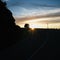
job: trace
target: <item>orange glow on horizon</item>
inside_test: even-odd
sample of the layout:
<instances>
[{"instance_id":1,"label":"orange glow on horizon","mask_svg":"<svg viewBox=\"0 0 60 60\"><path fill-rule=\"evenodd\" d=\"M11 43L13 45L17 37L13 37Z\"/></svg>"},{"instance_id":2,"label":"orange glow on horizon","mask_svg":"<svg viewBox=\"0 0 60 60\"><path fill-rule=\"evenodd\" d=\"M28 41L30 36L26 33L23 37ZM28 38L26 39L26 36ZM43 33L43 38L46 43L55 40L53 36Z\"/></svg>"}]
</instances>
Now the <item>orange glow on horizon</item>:
<instances>
[{"instance_id":1,"label":"orange glow on horizon","mask_svg":"<svg viewBox=\"0 0 60 60\"><path fill-rule=\"evenodd\" d=\"M31 28L32 31L36 30L34 29L36 28Z\"/></svg>"},{"instance_id":2,"label":"orange glow on horizon","mask_svg":"<svg viewBox=\"0 0 60 60\"><path fill-rule=\"evenodd\" d=\"M43 18L43 19L26 20L26 21L23 21L22 22L21 21L16 24L19 25L20 27L24 27L24 26L27 23L29 24L29 26L33 31L35 28L49 28L49 29L54 28L55 29L57 28L57 29L60 29L60 22L59 23L58 22L55 22L55 20L54 20L55 18L53 19L53 21L52 21L52 18L48 18L46 19L46 18L45 19ZM56 20L60 18L60 17L58 18ZM50 20L51 19L51 20ZM42 22L41 22L42 21ZM51 22L50 22L51 21Z\"/></svg>"}]
</instances>

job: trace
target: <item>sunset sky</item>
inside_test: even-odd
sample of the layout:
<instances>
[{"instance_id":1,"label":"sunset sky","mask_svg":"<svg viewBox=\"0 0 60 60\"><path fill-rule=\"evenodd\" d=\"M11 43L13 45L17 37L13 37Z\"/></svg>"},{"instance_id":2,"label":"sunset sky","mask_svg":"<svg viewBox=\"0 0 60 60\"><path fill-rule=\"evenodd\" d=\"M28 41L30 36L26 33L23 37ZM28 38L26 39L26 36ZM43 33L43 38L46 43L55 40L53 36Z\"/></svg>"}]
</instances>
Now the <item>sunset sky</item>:
<instances>
[{"instance_id":1,"label":"sunset sky","mask_svg":"<svg viewBox=\"0 0 60 60\"><path fill-rule=\"evenodd\" d=\"M7 2L7 6L11 11L12 12L14 17L16 20L16 24L22 27L23 27L25 23L31 24L30 25L30 27L33 28L47 28L47 24L48 26L48 28L60 28L60 0L2 0Z\"/></svg>"}]
</instances>

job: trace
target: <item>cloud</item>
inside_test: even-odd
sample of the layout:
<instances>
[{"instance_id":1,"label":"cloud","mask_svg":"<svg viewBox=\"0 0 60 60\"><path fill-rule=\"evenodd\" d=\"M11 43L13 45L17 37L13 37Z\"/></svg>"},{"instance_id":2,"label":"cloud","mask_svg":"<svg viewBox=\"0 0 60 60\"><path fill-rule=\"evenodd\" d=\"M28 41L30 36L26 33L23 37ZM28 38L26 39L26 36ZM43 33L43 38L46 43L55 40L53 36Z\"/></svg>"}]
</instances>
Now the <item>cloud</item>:
<instances>
[{"instance_id":1,"label":"cloud","mask_svg":"<svg viewBox=\"0 0 60 60\"><path fill-rule=\"evenodd\" d=\"M15 16L15 18L18 18L22 20L27 19L34 19L39 18L52 17L59 17L60 15L60 9L52 9L54 10L50 9L51 10L45 9L30 9L32 10L23 8L21 12L22 12L19 16Z\"/></svg>"},{"instance_id":2,"label":"cloud","mask_svg":"<svg viewBox=\"0 0 60 60\"><path fill-rule=\"evenodd\" d=\"M27 21L28 20L32 20L33 19L34 20L35 19L48 18L60 17L60 5L53 5L55 4L51 5L45 4L41 3L43 4L39 3L41 4L33 3L27 3L19 1L17 1L15 2L10 5L12 9L11 10L13 14L13 15L15 18L17 22ZM54 21L56 22L60 21L58 20L59 21ZM28 7L26 7L27 4ZM34 6L36 7L31 7ZM52 20L51 22L53 22ZM29 5L30 5L30 6L29 7ZM49 20L49 22L50 22L50 21Z\"/></svg>"},{"instance_id":3,"label":"cloud","mask_svg":"<svg viewBox=\"0 0 60 60\"><path fill-rule=\"evenodd\" d=\"M25 4L26 3L18 2L14 2L16 3L12 3L9 7L20 6Z\"/></svg>"},{"instance_id":4,"label":"cloud","mask_svg":"<svg viewBox=\"0 0 60 60\"><path fill-rule=\"evenodd\" d=\"M16 2L10 5L11 7L14 6L21 6L30 7L34 6L32 7L43 7L54 8L60 8L60 5L52 5L44 4L40 4L28 3L20 2Z\"/></svg>"},{"instance_id":5,"label":"cloud","mask_svg":"<svg viewBox=\"0 0 60 60\"><path fill-rule=\"evenodd\" d=\"M10 1L8 0L2 0L5 1Z\"/></svg>"},{"instance_id":6,"label":"cloud","mask_svg":"<svg viewBox=\"0 0 60 60\"><path fill-rule=\"evenodd\" d=\"M15 0L12 4L10 3L11 5L10 6L28 6L29 7L35 6L35 7L53 7L53 8L60 8L60 4L59 4L60 1L58 1L58 4L55 4L57 1L55 1L53 2L53 1L50 1L50 4L48 0L47 2L46 1L39 1L39 0L35 0L35 1L34 0L31 0L29 1L29 0L21 0L20 2L19 0ZM9 1L9 0L5 0L5 1ZM45 4L44 2L46 2ZM11 1L12 1L12 0ZM54 3L55 2L55 3ZM53 4L52 4L53 3Z\"/></svg>"},{"instance_id":7,"label":"cloud","mask_svg":"<svg viewBox=\"0 0 60 60\"><path fill-rule=\"evenodd\" d=\"M43 27L44 24L44 29L46 24L50 24L51 26L55 26L57 28L58 27L60 28L60 17L54 17L53 18L51 17L49 18L47 17L47 18L40 18L41 19L21 20L21 21L20 20L16 20L16 24L19 25L19 26L24 27L24 24L28 23L29 25L34 26L35 25L40 28L42 26ZM52 24L52 25L51 24ZM38 25L38 26L37 25Z\"/></svg>"},{"instance_id":8,"label":"cloud","mask_svg":"<svg viewBox=\"0 0 60 60\"><path fill-rule=\"evenodd\" d=\"M16 19L17 22L28 23L40 22L41 23L60 23L60 16L58 17L50 17L40 18L28 19L27 18L21 19Z\"/></svg>"},{"instance_id":9,"label":"cloud","mask_svg":"<svg viewBox=\"0 0 60 60\"><path fill-rule=\"evenodd\" d=\"M31 23L35 22L42 23L60 23L60 9L55 9L51 10L46 10L40 14L35 15L37 14L33 15L35 14L31 14L31 16L28 15L23 17L15 17L16 21L16 23ZM40 10L40 12L41 12L41 11ZM44 12L45 12L45 13L44 14Z\"/></svg>"},{"instance_id":10,"label":"cloud","mask_svg":"<svg viewBox=\"0 0 60 60\"><path fill-rule=\"evenodd\" d=\"M56 14L58 15L60 12L60 8L51 9L45 8L29 8L19 7L16 9L14 8L13 10L12 8L14 16L19 18L22 17L28 17L28 16L30 17L33 16L31 17L35 16L39 16L51 14L52 15L53 14L57 15Z\"/></svg>"},{"instance_id":11,"label":"cloud","mask_svg":"<svg viewBox=\"0 0 60 60\"><path fill-rule=\"evenodd\" d=\"M33 3L32 5L40 7L51 7L56 8L60 8L60 4L54 5L56 4L51 5L53 4L39 4Z\"/></svg>"}]
</instances>

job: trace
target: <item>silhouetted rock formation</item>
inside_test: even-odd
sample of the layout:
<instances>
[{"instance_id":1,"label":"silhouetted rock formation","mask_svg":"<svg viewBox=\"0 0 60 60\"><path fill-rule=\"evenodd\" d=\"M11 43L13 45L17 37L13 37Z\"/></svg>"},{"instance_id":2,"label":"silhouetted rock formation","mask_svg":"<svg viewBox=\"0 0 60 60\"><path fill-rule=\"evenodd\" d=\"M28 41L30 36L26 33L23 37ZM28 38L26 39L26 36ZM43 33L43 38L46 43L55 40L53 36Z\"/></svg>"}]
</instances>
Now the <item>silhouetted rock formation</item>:
<instances>
[{"instance_id":1,"label":"silhouetted rock formation","mask_svg":"<svg viewBox=\"0 0 60 60\"><path fill-rule=\"evenodd\" d=\"M6 7L6 3L1 1L1 0L0 1L0 46L1 48L9 46L17 42L15 41L19 39L18 38L19 36L17 35L21 33L19 33L20 31L20 27L15 24L15 20L12 15L11 11Z\"/></svg>"}]
</instances>

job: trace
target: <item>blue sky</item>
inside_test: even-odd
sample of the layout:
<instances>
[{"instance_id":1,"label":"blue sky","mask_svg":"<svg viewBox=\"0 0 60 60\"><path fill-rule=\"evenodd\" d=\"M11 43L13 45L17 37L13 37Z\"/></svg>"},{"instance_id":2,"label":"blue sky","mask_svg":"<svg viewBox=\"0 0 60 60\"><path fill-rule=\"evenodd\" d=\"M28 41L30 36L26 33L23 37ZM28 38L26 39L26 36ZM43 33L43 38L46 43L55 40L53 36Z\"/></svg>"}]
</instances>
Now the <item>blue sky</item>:
<instances>
[{"instance_id":1,"label":"blue sky","mask_svg":"<svg viewBox=\"0 0 60 60\"><path fill-rule=\"evenodd\" d=\"M3 0L7 2L7 5L10 10L11 10L14 15L15 16L17 16L26 15L24 14L29 15L30 13L34 13L33 14L38 11L49 10L54 9L59 9L60 7L60 0ZM38 13L39 13L40 12L38 12ZM26 14L27 13L29 14Z\"/></svg>"},{"instance_id":2,"label":"blue sky","mask_svg":"<svg viewBox=\"0 0 60 60\"><path fill-rule=\"evenodd\" d=\"M31 18L35 19L36 18L42 18L40 17L44 18L50 18L50 21L53 22L55 21L55 23L57 19L58 22L60 22L60 17L59 19L60 15L60 0L3 0L7 2L7 7L10 9L13 14L13 16L17 19L15 20L19 22L20 21L21 23L21 20L24 21L32 19ZM54 19L54 17L55 17L55 18ZM57 17L58 18L56 18L56 17ZM47 19L45 19L45 20L46 20ZM37 20L37 22L38 22L38 21ZM21 19L21 18L22 18L22 19Z\"/></svg>"}]
</instances>

